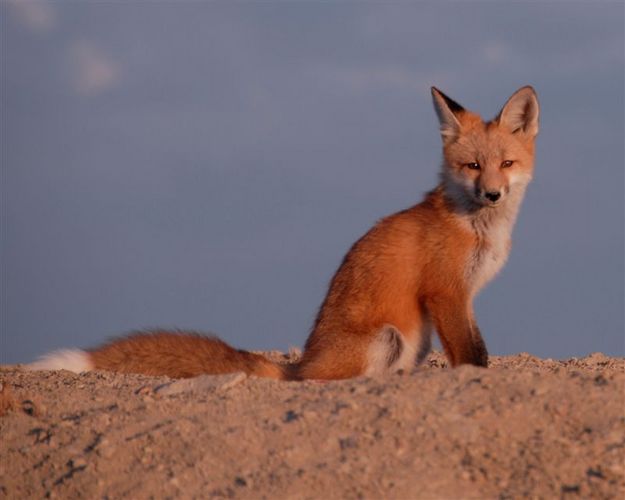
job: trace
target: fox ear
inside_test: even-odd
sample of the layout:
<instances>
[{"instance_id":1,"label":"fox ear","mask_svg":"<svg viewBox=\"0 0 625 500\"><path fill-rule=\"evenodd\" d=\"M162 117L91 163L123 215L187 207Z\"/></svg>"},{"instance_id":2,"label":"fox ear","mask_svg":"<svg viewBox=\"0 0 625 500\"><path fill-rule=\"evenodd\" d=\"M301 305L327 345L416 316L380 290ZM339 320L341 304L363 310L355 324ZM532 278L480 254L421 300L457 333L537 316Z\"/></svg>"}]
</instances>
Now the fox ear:
<instances>
[{"instance_id":1,"label":"fox ear","mask_svg":"<svg viewBox=\"0 0 625 500\"><path fill-rule=\"evenodd\" d=\"M463 107L436 88L432 86L431 91L435 110L439 119L440 125L440 132L444 143L448 142L456 138L460 130L460 124L457 115L465 110Z\"/></svg>"},{"instance_id":2,"label":"fox ear","mask_svg":"<svg viewBox=\"0 0 625 500\"><path fill-rule=\"evenodd\" d=\"M513 133L521 132L533 138L538 134L539 128L539 105L537 96L534 90L531 86L525 86L515 92L508 100L500 112L497 118L498 123L506 127Z\"/></svg>"}]
</instances>

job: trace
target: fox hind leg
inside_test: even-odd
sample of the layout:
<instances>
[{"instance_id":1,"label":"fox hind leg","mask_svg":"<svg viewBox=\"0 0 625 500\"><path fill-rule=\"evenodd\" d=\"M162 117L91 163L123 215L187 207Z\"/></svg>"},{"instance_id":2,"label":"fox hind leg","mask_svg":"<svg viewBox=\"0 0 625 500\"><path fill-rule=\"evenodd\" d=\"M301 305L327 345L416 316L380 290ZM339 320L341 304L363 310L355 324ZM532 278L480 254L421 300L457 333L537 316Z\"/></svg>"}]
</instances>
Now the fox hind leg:
<instances>
[{"instance_id":1,"label":"fox hind leg","mask_svg":"<svg viewBox=\"0 0 625 500\"><path fill-rule=\"evenodd\" d=\"M367 354L367 366L364 375L374 375L402 370L410 370L427 356L431 347L431 334L429 329L419 332L410 339L398 329L392 325L385 325L374 338L369 347Z\"/></svg>"}]
</instances>

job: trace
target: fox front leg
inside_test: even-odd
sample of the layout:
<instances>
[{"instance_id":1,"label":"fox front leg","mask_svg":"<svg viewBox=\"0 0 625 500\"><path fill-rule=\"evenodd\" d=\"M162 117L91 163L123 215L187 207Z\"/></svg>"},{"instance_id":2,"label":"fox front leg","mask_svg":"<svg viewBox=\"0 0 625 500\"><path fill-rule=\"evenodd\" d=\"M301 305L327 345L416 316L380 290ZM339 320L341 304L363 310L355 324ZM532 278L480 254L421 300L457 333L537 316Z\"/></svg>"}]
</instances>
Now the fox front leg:
<instances>
[{"instance_id":1,"label":"fox front leg","mask_svg":"<svg viewBox=\"0 0 625 500\"><path fill-rule=\"evenodd\" d=\"M478 361L477 365L479 366L488 367L488 352L484 341L479 328L474 318L471 322L472 336L474 345L474 349L476 352Z\"/></svg>"},{"instance_id":2,"label":"fox front leg","mask_svg":"<svg viewBox=\"0 0 625 500\"><path fill-rule=\"evenodd\" d=\"M471 305L466 297L451 297L439 296L425 300L425 304L436 329L450 363L453 367L463 364L470 364L484 367L488 366L488 355L485 344L473 317Z\"/></svg>"}]
</instances>

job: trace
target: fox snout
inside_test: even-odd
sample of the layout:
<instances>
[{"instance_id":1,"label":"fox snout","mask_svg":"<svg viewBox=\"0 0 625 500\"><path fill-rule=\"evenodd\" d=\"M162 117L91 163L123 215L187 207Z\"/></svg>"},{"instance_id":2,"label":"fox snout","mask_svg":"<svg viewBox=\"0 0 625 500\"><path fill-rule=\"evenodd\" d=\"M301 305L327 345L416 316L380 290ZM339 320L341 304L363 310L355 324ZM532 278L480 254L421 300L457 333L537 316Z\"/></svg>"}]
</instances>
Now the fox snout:
<instances>
[{"instance_id":1,"label":"fox snout","mask_svg":"<svg viewBox=\"0 0 625 500\"><path fill-rule=\"evenodd\" d=\"M499 204L509 192L510 180L509 175L510 171L509 168L501 168L498 162L484 162L484 166L481 166L479 170L473 169L463 171L473 178L475 189L474 195L480 205L493 206Z\"/></svg>"},{"instance_id":2,"label":"fox snout","mask_svg":"<svg viewBox=\"0 0 625 500\"><path fill-rule=\"evenodd\" d=\"M476 191L476 197L482 204L487 205L496 205L503 197L505 190L503 189L494 189L492 188L488 189L478 188Z\"/></svg>"}]
</instances>

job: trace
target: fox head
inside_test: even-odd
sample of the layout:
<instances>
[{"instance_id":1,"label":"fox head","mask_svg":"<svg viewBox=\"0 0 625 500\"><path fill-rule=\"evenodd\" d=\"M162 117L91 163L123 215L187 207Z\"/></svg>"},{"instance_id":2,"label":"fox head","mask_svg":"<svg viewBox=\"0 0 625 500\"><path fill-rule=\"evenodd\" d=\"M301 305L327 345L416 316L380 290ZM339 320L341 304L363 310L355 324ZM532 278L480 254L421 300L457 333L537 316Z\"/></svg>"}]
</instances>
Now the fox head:
<instances>
[{"instance_id":1,"label":"fox head","mask_svg":"<svg viewBox=\"0 0 625 500\"><path fill-rule=\"evenodd\" d=\"M434 106L440 122L440 128L443 144L443 186L448 196L463 207L477 208L498 206L515 194L522 194L533 175L534 141L539 129L539 106L536 94L532 87L526 86L513 93L494 120L486 122L478 115L467 110L434 87L432 91Z\"/></svg>"}]
</instances>

